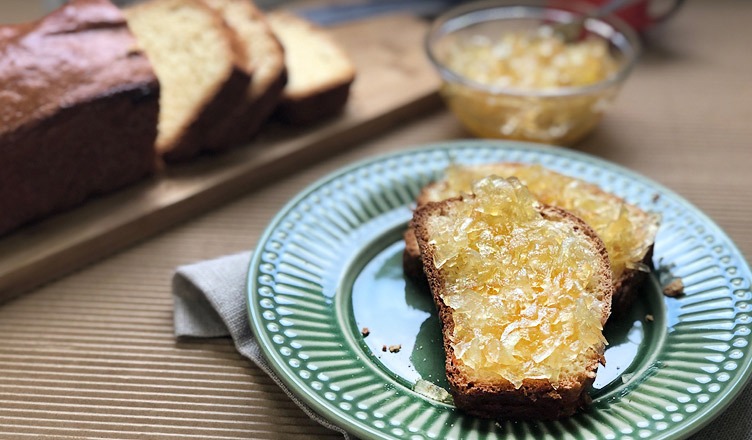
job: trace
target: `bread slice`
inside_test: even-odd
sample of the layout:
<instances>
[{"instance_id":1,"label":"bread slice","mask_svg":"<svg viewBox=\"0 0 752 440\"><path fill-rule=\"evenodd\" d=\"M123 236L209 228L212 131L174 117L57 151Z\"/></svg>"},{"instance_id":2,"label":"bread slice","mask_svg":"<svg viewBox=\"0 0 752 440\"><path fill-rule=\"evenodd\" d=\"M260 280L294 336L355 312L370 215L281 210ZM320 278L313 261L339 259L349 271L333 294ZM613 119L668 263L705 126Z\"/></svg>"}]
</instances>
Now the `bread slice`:
<instances>
[{"instance_id":1,"label":"bread slice","mask_svg":"<svg viewBox=\"0 0 752 440\"><path fill-rule=\"evenodd\" d=\"M238 145L251 140L271 114L278 104L287 81L287 73L282 45L273 33L263 13L249 0L202 0L208 5L218 12L237 37L244 51L245 59L244 69L253 72L253 77L246 91L244 102L225 117L224 121L211 128L210 132L216 141L205 146L211 150L221 150L230 146Z\"/></svg>"},{"instance_id":2,"label":"bread slice","mask_svg":"<svg viewBox=\"0 0 752 440\"><path fill-rule=\"evenodd\" d=\"M486 178L473 187L474 195L425 204L415 212L411 223L421 251L423 266L440 319L446 358L446 373L455 405L471 415L495 419L551 420L570 415L589 402L587 390L594 380L598 364L604 362L605 340L601 331L609 315L613 286L608 256L601 240L586 223L562 209L539 204L517 179Z\"/></svg>"},{"instance_id":3,"label":"bread slice","mask_svg":"<svg viewBox=\"0 0 752 440\"><path fill-rule=\"evenodd\" d=\"M621 314L629 309L652 266L652 248L659 224L659 217L634 206L590 183L549 170L541 166L516 163L497 163L471 166L454 166L449 168L444 179L424 187L417 200L418 206L467 193L474 181L490 175L505 177L516 176L543 203L568 210L588 223L604 241L610 257L615 288L612 308L615 315ZM405 275L418 282L424 282L419 251L413 232L408 229L405 233L406 248L403 257Z\"/></svg>"},{"instance_id":4,"label":"bread slice","mask_svg":"<svg viewBox=\"0 0 752 440\"><path fill-rule=\"evenodd\" d=\"M210 138L210 128L243 103L246 91L251 79L250 73L243 70L244 58L238 42L217 13L199 0L153 0L137 4L125 10L129 25L154 67L162 88L160 103L159 130L156 147L166 161L177 161L192 158L207 144L216 145L219 140Z\"/></svg>"},{"instance_id":5,"label":"bread slice","mask_svg":"<svg viewBox=\"0 0 752 440\"><path fill-rule=\"evenodd\" d=\"M303 19L285 11L274 11L268 15L269 23L285 49L285 60L288 71L288 83L284 91L283 97L276 111L276 116L287 122L297 124L308 124L328 118L342 111L347 101L351 85L355 78L355 67L342 48L322 29Z\"/></svg>"}]
</instances>

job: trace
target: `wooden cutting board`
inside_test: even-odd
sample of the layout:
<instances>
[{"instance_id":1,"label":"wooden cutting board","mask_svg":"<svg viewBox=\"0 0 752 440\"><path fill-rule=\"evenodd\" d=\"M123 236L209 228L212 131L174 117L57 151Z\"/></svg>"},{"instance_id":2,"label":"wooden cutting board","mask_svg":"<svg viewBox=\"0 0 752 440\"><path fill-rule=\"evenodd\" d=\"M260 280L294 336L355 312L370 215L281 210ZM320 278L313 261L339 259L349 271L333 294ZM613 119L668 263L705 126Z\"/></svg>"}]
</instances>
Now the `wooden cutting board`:
<instances>
[{"instance_id":1,"label":"wooden cutting board","mask_svg":"<svg viewBox=\"0 0 752 440\"><path fill-rule=\"evenodd\" d=\"M259 137L250 144L222 155L202 157L192 163L171 167L156 177L116 193L90 201L73 210L23 228L0 239L0 302L4 301L101 258L135 242L247 192L263 183L289 173L383 131L409 118L426 112L440 105L437 95L439 79L424 55L423 39L428 26L424 21L408 16L387 16L347 24L330 30L335 38L344 45L356 65L357 75L346 111L339 117L314 127L296 128L270 123Z\"/></svg>"}]
</instances>

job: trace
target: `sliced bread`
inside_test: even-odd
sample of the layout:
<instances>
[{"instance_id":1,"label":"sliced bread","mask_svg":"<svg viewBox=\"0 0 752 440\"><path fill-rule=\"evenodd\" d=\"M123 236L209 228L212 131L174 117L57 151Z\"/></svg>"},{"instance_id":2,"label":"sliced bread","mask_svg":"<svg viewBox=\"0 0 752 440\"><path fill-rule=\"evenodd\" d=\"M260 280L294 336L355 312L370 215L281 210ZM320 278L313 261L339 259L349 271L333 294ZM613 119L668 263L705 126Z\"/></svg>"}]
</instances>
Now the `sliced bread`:
<instances>
[{"instance_id":1,"label":"sliced bread","mask_svg":"<svg viewBox=\"0 0 752 440\"><path fill-rule=\"evenodd\" d=\"M272 31L263 13L249 0L202 0L220 14L229 27L233 30L243 48L245 57L245 70L253 72L253 77L245 95L245 101L232 112L226 116L225 120L209 130L217 141L206 146L212 150L220 150L229 146L237 145L251 140L271 114L278 104L287 81L284 52L281 44Z\"/></svg>"},{"instance_id":2,"label":"sliced bread","mask_svg":"<svg viewBox=\"0 0 752 440\"><path fill-rule=\"evenodd\" d=\"M602 328L609 315L613 285L608 257L603 243L586 223L562 209L539 204L525 187L515 179L494 178L483 179L474 185L472 195L427 204L417 209L411 223L421 251L423 266L440 319L446 358L446 373L456 407L470 414L484 418L550 420L570 415L590 401L586 391L594 380L598 364L602 362L605 344Z\"/></svg>"},{"instance_id":3,"label":"sliced bread","mask_svg":"<svg viewBox=\"0 0 752 440\"><path fill-rule=\"evenodd\" d=\"M652 248L659 224L659 217L626 202L622 199L604 191L598 186L552 171L541 166L516 163L497 163L471 166L453 166L447 169L445 178L424 188L416 201L419 206L432 201L438 201L469 192L473 182L490 175L505 177L516 176L543 203L568 210L588 223L604 241L611 263L615 288L612 309L618 315L629 309L634 300L652 265ZM421 283L424 278L419 251L413 232L409 228L405 233L406 246L403 261L405 275Z\"/></svg>"},{"instance_id":4,"label":"sliced bread","mask_svg":"<svg viewBox=\"0 0 752 440\"><path fill-rule=\"evenodd\" d=\"M156 147L166 161L186 160L198 154L205 145L215 145L222 140L211 139L211 127L243 103L251 77L243 68L245 64L243 52L234 35L215 11L198 0L153 0L137 4L125 10L129 25L154 67L162 88L160 103L159 130Z\"/></svg>"},{"instance_id":5,"label":"sliced bread","mask_svg":"<svg viewBox=\"0 0 752 440\"><path fill-rule=\"evenodd\" d=\"M344 51L324 30L301 18L285 11L274 11L268 15L269 22L275 34L280 40L285 50L285 61L288 71L288 83L284 91L282 99L276 111L276 116L287 122L297 124L308 124L328 118L342 111L347 101L351 85L355 78L355 67Z\"/></svg>"}]
</instances>

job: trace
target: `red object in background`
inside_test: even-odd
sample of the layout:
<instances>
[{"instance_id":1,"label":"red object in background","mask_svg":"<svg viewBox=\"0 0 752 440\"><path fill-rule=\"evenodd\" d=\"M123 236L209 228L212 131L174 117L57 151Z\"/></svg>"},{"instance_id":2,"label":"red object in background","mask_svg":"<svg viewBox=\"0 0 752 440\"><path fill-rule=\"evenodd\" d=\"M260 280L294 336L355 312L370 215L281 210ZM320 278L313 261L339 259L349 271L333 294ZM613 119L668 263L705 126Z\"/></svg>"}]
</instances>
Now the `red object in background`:
<instances>
[{"instance_id":1,"label":"red object in background","mask_svg":"<svg viewBox=\"0 0 752 440\"><path fill-rule=\"evenodd\" d=\"M657 14L651 11L651 3L656 3L649 0L640 0L619 10L615 14L630 25L637 31L642 31L653 25L664 21L677 12L680 7L684 2L684 0L669 0L670 5L667 5L662 11ZM611 0L583 0L594 5L600 6Z\"/></svg>"}]
</instances>

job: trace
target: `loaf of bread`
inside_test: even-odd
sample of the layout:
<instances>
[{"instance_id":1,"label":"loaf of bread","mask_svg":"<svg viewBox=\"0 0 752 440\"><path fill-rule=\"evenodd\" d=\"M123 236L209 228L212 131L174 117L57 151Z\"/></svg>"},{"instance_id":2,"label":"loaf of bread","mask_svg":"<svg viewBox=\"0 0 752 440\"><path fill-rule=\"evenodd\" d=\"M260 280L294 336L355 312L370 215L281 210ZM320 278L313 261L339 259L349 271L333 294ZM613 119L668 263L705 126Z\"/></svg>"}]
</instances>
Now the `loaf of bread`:
<instances>
[{"instance_id":1,"label":"loaf of bread","mask_svg":"<svg viewBox=\"0 0 752 440\"><path fill-rule=\"evenodd\" d=\"M598 364L603 362L605 339L601 330L609 315L613 286L608 257L603 243L586 223L564 210L540 204L518 180L493 177L480 180L472 188L473 194L424 205L417 209L411 222L421 253L423 265L440 320L446 359L446 373L455 406L472 415L486 418L549 420L571 415L589 401L587 390L594 380Z\"/></svg>"},{"instance_id":2,"label":"loaf of bread","mask_svg":"<svg viewBox=\"0 0 752 440\"><path fill-rule=\"evenodd\" d=\"M355 69L347 54L326 32L309 22L290 13L279 11L274 11L268 15L269 22L276 36L280 39L285 51L285 61L288 72L288 82L275 115L282 120L296 124L308 124L328 118L341 112L348 99L351 85L355 78Z\"/></svg>"},{"instance_id":3,"label":"loaf of bread","mask_svg":"<svg viewBox=\"0 0 752 440\"><path fill-rule=\"evenodd\" d=\"M549 170L539 165L530 165L515 163L498 163L482 165L450 167L446 172L445 178L424 188L418 198L417 205L453 197L469 192L473 182L490 175L505 177L515 176L526 185L540 202L568 210L588 223L602 239L609 254L615 287L612 309L615 314L620 314L629 309L652 266L652 248L659 224L659 217L636 207L590 183ZM405 233L406 248L403 258L403 264L406 275L419 282L424 277L418 247L412 231L408 229Z\"/></svg>"},{"instance_id":4,"label":"loaf of bread","mask_svg":"<svg viewBox=\"0 0 752 440\"><path fill-rule=\"evenodd\" d=\"M245 59L245 70L253 72L252 80L246 91L244 102L209 130L217 141L207 145L207 149L218 150L243 143L252 139L267 120L280 101L283 90L287 82L287 73L282 45L273 33L263 13L249 0L202 0L218 12L236 35L244 51Z\"/></svg>"},{"instance_id":5,"label":"loaf of bread","mask_svg":"<svg viewBox=\"0 0 752 440\"><path fill-rule=\"evenodd\" d=\"M162 88L162 95L160 100L159 131L156 143L157 150L167 162L191 159L210 144L214 149L226 147L227 140L213 128L245 103L247 90L251 79L250 72L246 72L245 52L236 37L217 12L199 0L152 0L129 7L125 11L129 25L154 66Z\"/></svg>"},{"instance_id":6,"label":"loaf of bread","mask_svg":"<svg viewBox=\"0 0 752 440\"><path fill-rule=\"evenodd\" d=\"M153 145L156 137L159 106L159 85L149 60L139 49L119 9L106 0L74 0L35 23L0 27L0 134L0 235L24 223L73 206L93 195L106 193L136 181L153 172L156 161Z\"/></svg>"}]
</instances>

